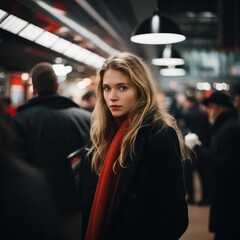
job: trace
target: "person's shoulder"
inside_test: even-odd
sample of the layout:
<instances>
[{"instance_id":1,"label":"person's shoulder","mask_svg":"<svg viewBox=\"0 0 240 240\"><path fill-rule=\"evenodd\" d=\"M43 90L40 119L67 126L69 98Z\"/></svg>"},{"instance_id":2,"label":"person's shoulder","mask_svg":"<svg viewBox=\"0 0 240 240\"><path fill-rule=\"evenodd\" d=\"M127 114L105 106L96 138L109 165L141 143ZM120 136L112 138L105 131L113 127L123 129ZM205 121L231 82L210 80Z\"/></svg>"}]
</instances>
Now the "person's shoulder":
<instances>
[{"instance_id":1,"label":"person's shoulder","mask_svg":"<svg viewBox=\"0 0 240 240\"><path fill-rule=\"evenodd\" d=\"M177 132L175 128L162 121L157 121L152 124L152 131L151 129L153 139L158 140L156 141L170 142L177 139Z\"/></svg>"},{"instance_id":2,"label":"person's shoulder","mask_svg":"<svg viewBox=\"0 0 240 240\"><path fill-rule=\"evenodd\" d=\"M154 121L144 127L144 131L143 131L147 137L151 139L151 141L165 141L170 142L168 141L176 140L177 136L177 133L175 128L169 125L166 122L158 120L156 121Z\"/></svg>"},{"instance_id":3,"label":"person's shoulder","mask_svg":"<svg viewBox=\"0 0 240 240\"><path fill-rule=\"evenodd\" d=\"M78 117L81 118L85 118L90 119L91 117L91 112L90 112L87 110L80 107L73 107L73 112L74 110Z\"/></svg>"},{"instance_id":4,"label":"person's shoulder","mask_svg":"<svg viewBox=\"0 0 240 240\"><path fill-rule=\"evenodd\" d=\"M162 120L156 120L158 121L154 121L152 125L152 127L154 130L154 131L158 133L161 132L162 135L163 133L163 135L171 133L176 132L176 129L172 126L171 126L166 122Z\"/></svg>"},{"instance_id":5,"label":"person's shoulder","mask_svg":"<svg viewBox=\"0 0 240 240\"><path fill-rule=\"evenodd\" d=\"M146 134L147 141L150 145L152 150L158 154L164 153L171 154L175 153L179 151L179 141L177 131L175 128L167 124L160 121L161 122L155 122L151 124L151 128L149 128L149 132L147 136Z\"/></svg>"},{"instance_id":6,"label":"person's shoulder","mask_svg":"<svg viewBox=\"0 0 240 240\"><path fill-rule=\"evenodd\" d=\"M31 99L27 102L17 107L16 114L17 116L20 112L21 113L25 110L30 108L28 107L34 106L32 105L36 105L35 104L36 99L34 98L35 99Z\"/></svg>"},{"instance_id":7,"label":"person's shoulder","mask_svg":"<svg viewBox=\"0 0 240 240\"><path fill-rule=\"evenodd\" d=\"M224 122L221 127L220 126L221 131L226 133L235 135L236 134L240 134L240 125L239 121L235 118L230 118Z\"/></svg>"}]
</instances>

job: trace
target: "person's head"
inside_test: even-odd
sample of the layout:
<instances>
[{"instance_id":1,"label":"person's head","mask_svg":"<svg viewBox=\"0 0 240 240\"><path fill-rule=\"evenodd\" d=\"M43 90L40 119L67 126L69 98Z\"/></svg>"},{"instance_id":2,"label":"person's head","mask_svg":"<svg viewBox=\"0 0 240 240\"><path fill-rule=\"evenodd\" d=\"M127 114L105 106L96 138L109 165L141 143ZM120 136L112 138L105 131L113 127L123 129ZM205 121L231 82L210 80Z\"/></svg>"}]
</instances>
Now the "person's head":
<instances>
[{"instance_id":1,"label":"person's head","mask_svg":"<svg viewBox=\"0 0 240 240\"><path fill-rule=\"evenodd\" d=\"M184 109L190 109L194 107L194 106L198 104L198 102L195 96L193 95L185 95L184 101L183 101L182 105Z\"/></svg>"},{"instance_id":2,"label":"person's head","mask_svg":"<svg viewBox=\"0 0 240 240\"><path fill-rule=\"evenodd\" d=\"M130 123L128 130L123 139L119 163L122 167L124 164L124 158L128 152L134 153L133 148L137 133L146 117L152 113L153 121L160 120L164 123L166 123L174 125L172 119L159 105L157 98L157 86L151 74L151 71L141 58L131 53L120 53L107 59L100 70L98 71L96 85L96 95L97 101L92 115L91 140L93 144L89 152L93 152L93 168L98 174L105 156L107 147L110 143L115 132L117 125L126 119L129 119Z\"/></svg>"},{"instance_id":3,"label":"person's head","mask_svg":"<svg viewBox=\"0 0 240 240\"><path fill-rule=\"evenodd\" d=\"M210 124L214 124L219 115L224 112L229 111L233 111L234 109L233 103L231 97L225 93L221 92L213 92L210 97L203 99L201 103L202 104L205 106L206 106L206 110Z\"/></svg>"},{"instance_id":4,"label":"person's head","mask_svg":"<svg viewBox=\"0 0 240 240\"><path fill-rule=\"evenodd\" d=\"M235 108L238 109L240 109L240 93L236 93L238 94L234 95L233 103Z\"/></svg>"},{"instance_id":5,"label":"person's head","mask_svg":"<svg viewBox=\"0 0 240 240\"><path fill-rule=\"evenodd\" d=\"M33 87L34 94L42 94L50 92L55 92L58 90L58 86L59 86L57 77L52 67L52 64L46 62L42 62L37 64L32 68L31 73L31 75Z\"/></svg>"},{"instance_id":6,"label":"person's head","mask_svg":"<svg viewBox=\"0 0 240 240\"><path fill-rule=\"evenodd\" d=\"M114 119L112 118L130 117L131 121L133 121L137 119L141 121L145 115L157 107L156 95L156 85L147 66L140 58L133 54L129 53L121 53L107 59L103 66L98 73L96 92L97 97L96 112L100 112L105 119L104 122L108 123ZM111 105L121 105L121 108L111 108ZM120 91L115 91L118 87Z\"/></svg>"},{"instance_id":7,"label":"person's head","mask_svg":"<svg viewBox=\"0 0 240 240\"><path fill-rule=\"evenodd\" d=\"M95 92L94 90L90 90L88 91L84 94L83 95L81 99L81 105L82 107L91 111L94 109L96 102L96 97Z\"/></svg>"}]
</instances>

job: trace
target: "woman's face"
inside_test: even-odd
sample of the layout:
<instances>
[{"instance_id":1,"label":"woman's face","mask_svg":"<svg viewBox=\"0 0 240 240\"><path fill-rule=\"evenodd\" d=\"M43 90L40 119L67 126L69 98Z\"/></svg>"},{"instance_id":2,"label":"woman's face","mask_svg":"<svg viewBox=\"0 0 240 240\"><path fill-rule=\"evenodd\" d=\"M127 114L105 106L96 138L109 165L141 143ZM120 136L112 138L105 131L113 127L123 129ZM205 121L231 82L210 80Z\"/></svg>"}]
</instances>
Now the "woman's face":
<instances>
[{"instance_id":1,"label":"woman's face","mask_svg":"<svg viewBox=\"0 0 240 240\"><path fill-rule=\"evenodd\" d=\"M131 110L135 105L137 100L137 91L130 81L129 77L125 75L119 71L111 69L110 69L105 72L103 79L103 95L106 103L112 115L115 119L117 123L120 123L127 118Z\"/></svg>"}]
</instances>

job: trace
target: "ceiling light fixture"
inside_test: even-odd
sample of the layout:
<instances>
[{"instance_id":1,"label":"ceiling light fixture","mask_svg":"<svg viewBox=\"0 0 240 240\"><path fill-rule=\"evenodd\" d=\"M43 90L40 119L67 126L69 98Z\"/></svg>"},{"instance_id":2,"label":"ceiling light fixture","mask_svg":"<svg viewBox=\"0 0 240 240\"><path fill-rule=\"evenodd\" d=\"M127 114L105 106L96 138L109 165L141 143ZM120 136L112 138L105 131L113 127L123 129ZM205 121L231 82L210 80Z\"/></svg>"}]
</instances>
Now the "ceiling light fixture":
<instances>
[{"instance_id":1,"label":"ceiling light fixture","mask_svg":"<svg viewBox=\"0 0 240 240\"><path fill-rule=\"evenodd\" d=\"M7 17L1 22L0 27L5 30L6 30L15 34L18 34L22 29L28 25L28 22L13 15L8 15L8 17Z\"/></svg>"},{"instance_id":2,"label":"ceiling light fixture","mask_svg":"<svg viewBox=\"0 0 240 240\"><path fill-rule=\"evenodd\" d=\"M173 49L171 44L167 44L165 48L161 51L160 52L159 57L152 59L152 64L160 66L173 66L182 65L185 63L184 59L180 56L179 52L174 49Z\"/></svg>"},{"instance_id":3,"label":"ceiling light fixture","mask_svg":"<svg viewBox=\"0 0 240 240\"><path fill-rule=\"evenodd\" d=\"M182 68L177 68L174 66L169 66L169 67L161 69L160 72L161 75L164 76L173 77L184 76L186 75L186 71Z\"/></svg>"},{"instance_id":4,"label":"ceiling light fixture","mask_svg":"<svg viewBox=\"0 0 240 240\"><path fill-rule=\"evenodd\" d=\"M170 44L184 41L186 38L182 33L179 27L175 22L168 18L164 16L160 15L160 12L158 8L156 8L152 16L146 19L135 28L130 39L133 42L141 44Z\"/></svg>"},{"instance_id":5,"label":"ceiling light fixture","mask_svg":"<svg viewBox=\"0 0 240 240\"><path fill-rule=\"evenodd\" d=\"M62 14L62 12L58 11L53 7L52 7L50 3L47 3L43 1L31 1L31 4L34 4L34 6L39 8L40 7L44 14L49 15L54 19L65 26L66 26L71 29L75 32L87 39L102 50L108 54L114 54L119 53L119 51L113 48L99 37L99 36L92 31L92 32L88 29L81 25L77 22L74 20L70 18L66 14Z\"/></svg>"},{"instance_id":6,"label":"ceiling light fixture","mask_svg":"<svg viewBox=\"0 0 240 240\"><path fill-rule=\"evenodd\" d=\"M8 15L7 12L3 11L5 10L0 9L0 21L2 21L2 19L3 19Z\"/></svg>"},{"instance_id":7,"label":"ceiling light fixture","mask_svg":"<svg viewBox=\"0 0 240 240\"><path fill-rule=\"evenodd\" d=\"M71 42L65 39L61 38L59 38L51 48L53 50L57 52L62 53L71 45Z\"/></svg>"},{"instance_id":8,"label":"ceiling light fixture","mask_svg":"<svg viewBox=\"0 0 240 240\"><path fill-rule=\"evenodd\" d=\"M43 29L32 24L28 24L18 35L31 41L35 41L44 31Z\"/></svg>"},{"instance_id":9,"label":"ceiling light fixture","mask_svg":"<svg viewBox=\"0 0 240 240\"><path fill-rule=\"evenodd\" d=\"M50 32L44 31L35 41L36 43L45 47L49 48L55 44L59 38L58 36Z\"/></svg>"},{"instance_id":10,"label":"ceiling light fixture","mask_svg":"<svg viewBox=\"0 0 240 240\"><path fill-rule=\"evenodd\" d=\"M58 36L32 24L25 21L15 16L9 14L1 9L0 10L0 29L3 29L19 36L28 40L36 43L50 49L63 55L73 59L76 61L81 62L94 68L100 68L106 59L86 49L81 47L78 45ZM1 72L0 77L1 79Z\"/></svg>"}]
</instances>

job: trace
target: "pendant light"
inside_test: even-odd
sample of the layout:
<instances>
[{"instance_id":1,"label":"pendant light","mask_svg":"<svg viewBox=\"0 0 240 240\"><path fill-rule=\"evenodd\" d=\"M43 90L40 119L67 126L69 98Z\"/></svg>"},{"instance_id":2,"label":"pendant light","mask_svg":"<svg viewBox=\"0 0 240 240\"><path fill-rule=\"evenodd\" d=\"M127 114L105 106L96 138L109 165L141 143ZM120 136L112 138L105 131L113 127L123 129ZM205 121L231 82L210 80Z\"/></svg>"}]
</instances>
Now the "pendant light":
<instances>
[{"instance_id":1,"label":"pendant light","mask_svg":"<svg viewBox=\"0 0 240 240\"><path fill-rule=\"evenodd\" d=\"M131 41L136 43L143 44L169 44L181 42L185 40L186 38L182 33L179 27L175 22L168 18L164 16L160 15L159 9L157 8L156 8L152 16L146 19L135 28L131 36Z\"/></svg>"},{"instance_id":2,"label":"pendant light","mask_svg":"<svg viewBox=\"0 0 240 240\"><path fill-rule=\"evenodd\" d=\"M167 44L163 50L159 52L159 57L152 59L152 64L160 66L172 66L183 65L185 62L183 58L182 58L177 50L173 49L171 44Z\"/></svg>"},{"instance_id":3,"label":"pendant light","mask_svg":"<svg viewBox=\"0 0 240 240\"><path fill-rule=\"evenodd\" d=\"M186 73L185 69L181 68L177 68L174 66L170 66L166 68L162 68L160 71L160 75L168 77L174 77L185 76L186 74Z\"/></svg>"}]
</instances>

